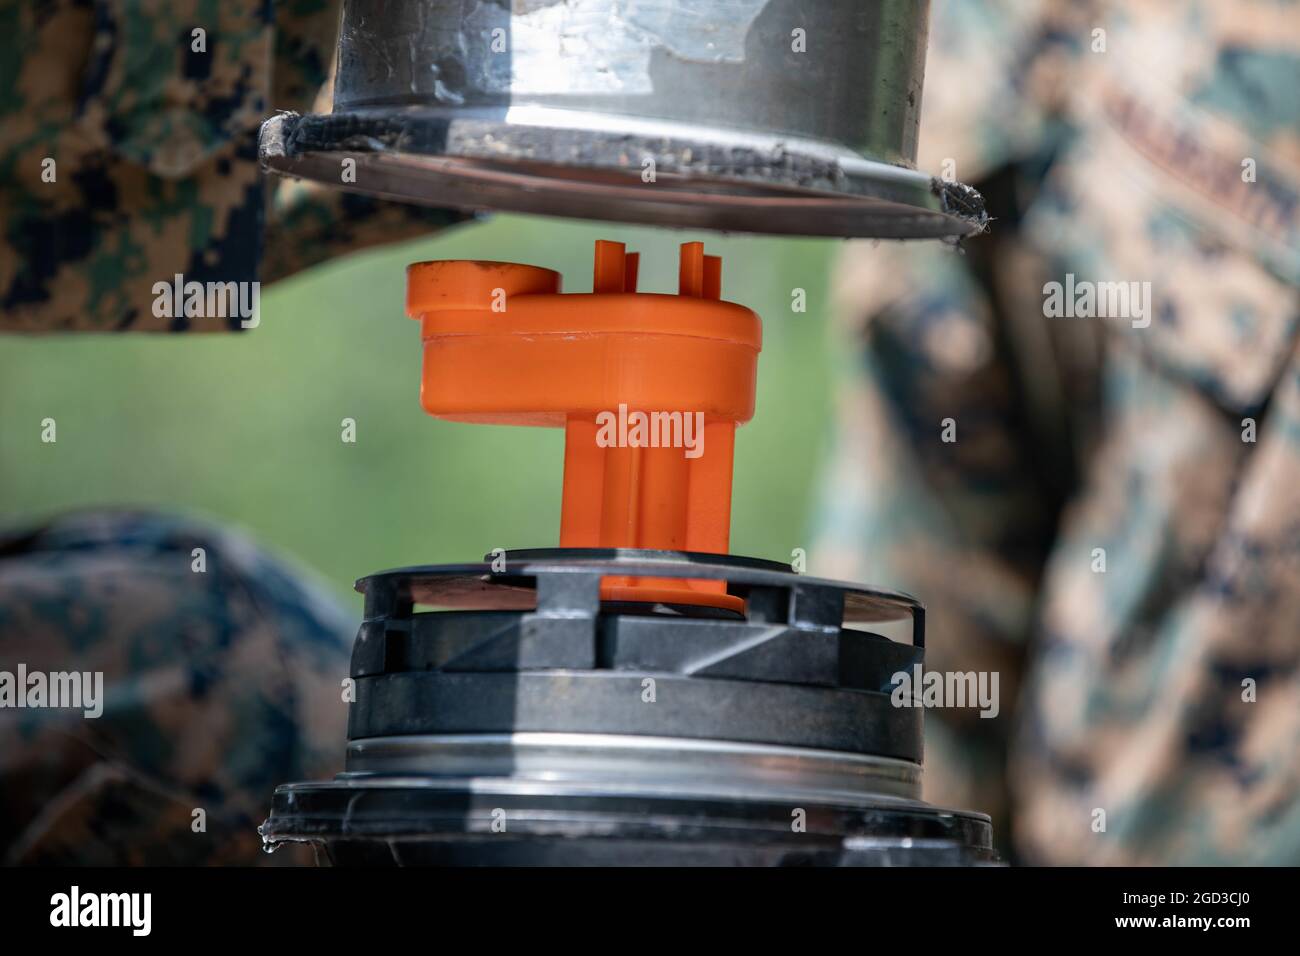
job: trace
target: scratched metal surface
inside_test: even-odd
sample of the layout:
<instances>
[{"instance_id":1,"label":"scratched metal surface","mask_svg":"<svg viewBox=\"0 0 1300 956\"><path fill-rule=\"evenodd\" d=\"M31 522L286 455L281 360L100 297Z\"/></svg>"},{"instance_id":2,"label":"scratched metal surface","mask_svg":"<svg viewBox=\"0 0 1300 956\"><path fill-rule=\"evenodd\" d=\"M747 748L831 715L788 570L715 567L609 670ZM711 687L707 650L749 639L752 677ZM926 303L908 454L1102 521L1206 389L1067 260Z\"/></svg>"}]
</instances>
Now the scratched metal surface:
<instances>
[{"instance_id":1,"label":"scratched metal surface","mask_svg":"<svg viewBox=\"0 0 1300 956\"><path fill-rule=\"evenodd\" d=\"M980 196L958 184L939 181L914 169L928 27L926 0L851 3L832 0L409 0L346 0L342 11L333 114L273 117L263 128L260 154L269 169L371 194L429 204L775 234L908 238L954 237L979 233L987 225ZM338 171L352 159L358 174L345 183Z\"/></svg>"},{"instance_id":2,"label":"scratched metal surface","mask_svg":"<svg viewBox=\"0 0 1300 956\"><path fill-rule=\"evenodd\" d=\"M470 107L534 105L803 137L837 145L885 163L914 164L928 24L928 3L908 0L862 3L825 0L518 0L514 3L461 0L402 1L347 0L342 14L335 109L404 104ZM804 52L797 52L798 31L803 31Z\"/></svg>"}]
</instances>

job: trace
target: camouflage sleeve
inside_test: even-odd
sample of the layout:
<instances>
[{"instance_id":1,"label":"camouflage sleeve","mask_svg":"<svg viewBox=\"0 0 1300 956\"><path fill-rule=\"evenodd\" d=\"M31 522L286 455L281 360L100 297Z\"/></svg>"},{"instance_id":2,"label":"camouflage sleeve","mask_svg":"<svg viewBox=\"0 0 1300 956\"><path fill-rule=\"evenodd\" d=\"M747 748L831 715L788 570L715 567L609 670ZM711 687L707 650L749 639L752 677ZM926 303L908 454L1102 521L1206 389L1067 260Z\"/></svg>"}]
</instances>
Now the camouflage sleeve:
<instances>
[{"instance_id":1,"label":"camouflage sleeve","mask_svg":"<svg viewBox=\"0 0 1300 956\"><path fill-rule=\"evenodd\" d=\"M280 180L274 184L262 263L262 279L269 282L286 277L302 269L359 249L420 235L467 220L466 213L388 201L356 193L333 189L302 180Z\"/></svg>"},{"instance_id":2,"label":"camouflage sleeve","mask_svg":"<svg viewBox=\"0 0 1300 956\"><path fill-rule=\"evenodd\" d=\"M346 709L340 684L346 673L353 619L336 600L299 570L265 554L240 535L195 522L137 512L82 512L39 525L0 530L0 840L0 862L86 865L256 863L267 861L256 832L273 789L286 779L327 776L340 769ZM54 694L54 687L73 678L74 699Z\"/></svg>"},{"instance_id":3,"label":"camouflage sleeve","mask_svg":"<svg viewBox=\"0 0 1300 956\"><path fill-rule=\"evenodd\" d=\"M0 203L0 331L208 331L240 328L248 318L233 308L177 309L159 293L159 283L252 284L369 244L418 235L462 218L441 210L410 210L373 200L294 191L290 201L279 200L258 165L256 144L259 122L273 109L309 109L328 75L338 14L337 0L134 3L56 0L36 5L9 0L0 4Z\"/></svg>"}]
</instances>

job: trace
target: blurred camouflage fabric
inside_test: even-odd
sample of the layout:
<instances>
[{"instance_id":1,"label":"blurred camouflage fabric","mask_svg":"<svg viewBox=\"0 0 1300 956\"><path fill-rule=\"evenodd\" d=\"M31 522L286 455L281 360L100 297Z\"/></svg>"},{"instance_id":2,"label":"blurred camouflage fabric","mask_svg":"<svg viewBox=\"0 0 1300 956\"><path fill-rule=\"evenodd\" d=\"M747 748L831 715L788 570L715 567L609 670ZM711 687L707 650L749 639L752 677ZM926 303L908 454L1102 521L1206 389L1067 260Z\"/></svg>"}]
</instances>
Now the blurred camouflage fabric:
<instances>
[{"instance_id":1,"label":"blurred camouflage fabric","mask_svg":"<svg viewBox=\"0 0 1300 956\"><path fill-rule=\"evenodd\" d=\"M200 283L270 281L347 250L416 235L463 218L456 213L418 208L266 177L256 161L259 122L274 110L328 109L328 79L338 21L339 0L0 0L0 320L0 331L202 331L240 328L240 317L155 317L153 284L181 276Z\"/></svg>"},{"instance_id":2,"label":"blurred camouflage fabric","mask_svg":"<svg viewBox=\"0 0 1300 956\"><path fill-rule=\"evenodd\" d=\"M69 709L0 708L0 862L54 864L173 864L291 862L295 852L262 853L257 831L274 786L289 780L327 777L341 769L347 715L341 687L356 621L309 575L265 554L240 535L191 521L136 512L86 512L30 527L0 530L0 670L103 672L103 713L95 719Z\"/></svg>"},{"instance_id":3,"label":"blurred camouflage fabric","mask_svg":"<svg viewBox=\"0 0 1300 956\"><path fill-rule=\"evenodd\" d=\"M820 571L912 590L929 608L928 666L942 670L997 670L1002 674L1003 716L986 721L970 710L927 714L927 798L991 812L1021 861L1058 864L1300 863L1300 294L1300 4L1283 0L1237 2L935 0L918 165L937 174L950 159L958 177L985 191L994 220L991 233L956 251L937 245L850 244L836 281L844 354L853 355L819 527ZM1045 318L1045 284L1082 280L1151 282L1150 324L1117 318ZM956 442L943 442L944 420L954 422Z\"/></svg>"}]
</instances>

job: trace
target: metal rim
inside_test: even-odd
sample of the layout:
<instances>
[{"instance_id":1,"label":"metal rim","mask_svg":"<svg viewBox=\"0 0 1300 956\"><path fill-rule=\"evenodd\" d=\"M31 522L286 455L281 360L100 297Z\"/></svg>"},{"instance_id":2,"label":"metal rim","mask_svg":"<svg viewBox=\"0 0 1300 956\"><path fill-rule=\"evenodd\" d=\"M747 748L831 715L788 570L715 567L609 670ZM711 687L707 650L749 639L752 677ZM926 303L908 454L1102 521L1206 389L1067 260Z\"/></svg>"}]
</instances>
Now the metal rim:
<instances>
[{"instance_id":1,"label":"metal rim","mask_svg":"<svg viewBox=\"0 0 1300 956\"><path fill-rule=\"evenodd\" d=\"M266 168L346 189L424 204L767 234L878 238L956 238L984 232L988 222L981 195L968 187L799 138L734 130L706 141L685 125L538 107L516 107L495 111L456 111L415 107L308 115L280 114L262 124L259 153ZM341 183L340 169L347 158L357 163L356 183ZM642 176L647 158L654 161L655 180L648 184Z\"/></svg>"},{"instance_id":2,"label":"metal rim","mask_svg":"<svg viewBox=\"0 0 1300 956\"><path fill-rule=\"evenodd\" d=\"M463 735L419 735L357 739L348 744L347 769L337 780L378 783L380 778L420 776L438 786L493 791L503 788L516 792L652 793L663 795L747 799L764 798L856 803L881 797L919 798L921 766L904 760L810 748L785 747L732 741L585 733L518 733Z\"/></svg>"}]
</instances>

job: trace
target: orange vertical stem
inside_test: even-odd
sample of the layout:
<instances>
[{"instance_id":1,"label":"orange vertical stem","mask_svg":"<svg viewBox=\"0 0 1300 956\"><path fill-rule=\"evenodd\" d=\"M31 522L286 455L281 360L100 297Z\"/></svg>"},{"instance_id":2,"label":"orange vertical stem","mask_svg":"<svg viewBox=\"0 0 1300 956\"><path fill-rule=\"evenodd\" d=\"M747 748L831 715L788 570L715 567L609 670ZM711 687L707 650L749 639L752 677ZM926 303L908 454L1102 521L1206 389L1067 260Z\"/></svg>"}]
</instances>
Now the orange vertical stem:
<instances>
[{"instance_id":1,"label":"orange vertical stem","mask_svg":"<svg viewBox=\"0 0 1300 956\"><path fill-rule=\"evenodd\" d=\"M735 423L723 421L706 423L704 439L705 451L702 456L691 461L688 493L687 550L724 554L728 552L731 507L732 475L734 452Z\"/></svg>"},{"instance_id":2,"label":"orange vertical stem","mask_svg":"<svg viewBox=\"0 0 1300 956\"><path fill-rule=\"evenodd\" d=\"M643 450L642 485L639 506L641 510L638 547L669 550L680 550L686 548L686 534L688 515L688 467L690 463L680 448L651 448Z\"/></svg>"},{"instance_id":3,"label":"orange vertical stem","mask_svg":"<svg viewBox=\"0 0 1300 956\"><path fill-rule=\"evenodd\" d=\"M602 485L604 468L603 451L596 443L597 427L593 419L571 415L566 421L565 449L560 540L560 547L588 548L600 546Z\"/></svg>"}]
</instances>

